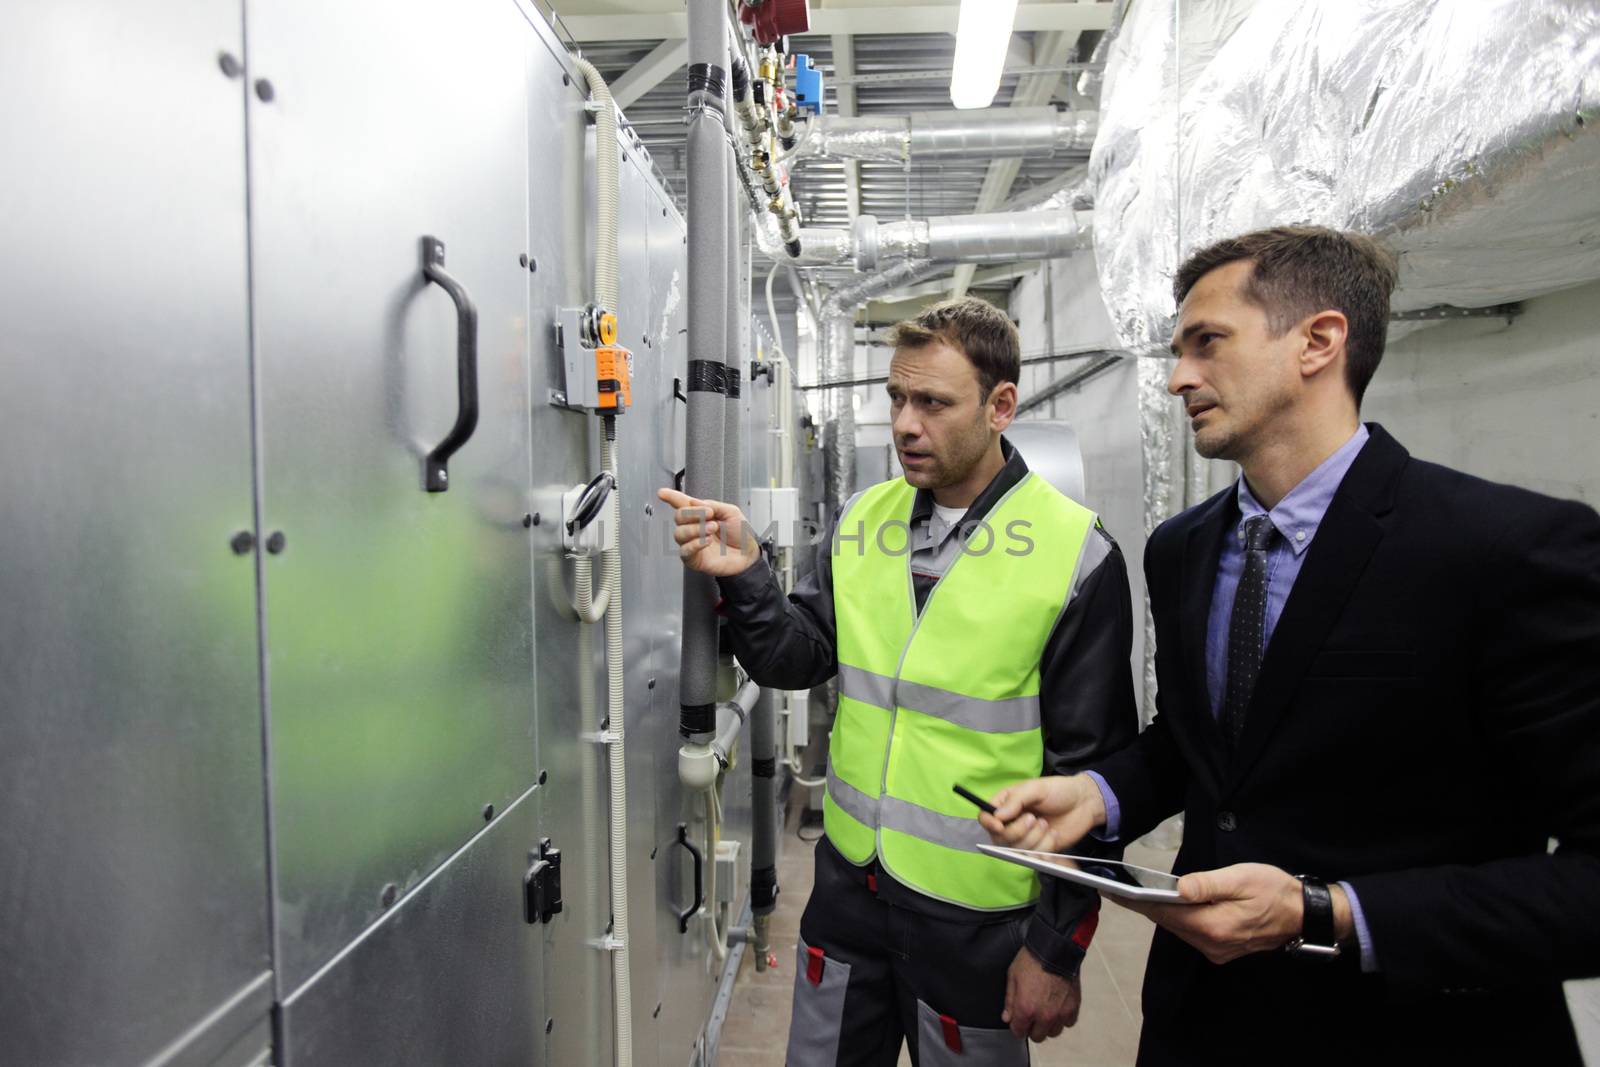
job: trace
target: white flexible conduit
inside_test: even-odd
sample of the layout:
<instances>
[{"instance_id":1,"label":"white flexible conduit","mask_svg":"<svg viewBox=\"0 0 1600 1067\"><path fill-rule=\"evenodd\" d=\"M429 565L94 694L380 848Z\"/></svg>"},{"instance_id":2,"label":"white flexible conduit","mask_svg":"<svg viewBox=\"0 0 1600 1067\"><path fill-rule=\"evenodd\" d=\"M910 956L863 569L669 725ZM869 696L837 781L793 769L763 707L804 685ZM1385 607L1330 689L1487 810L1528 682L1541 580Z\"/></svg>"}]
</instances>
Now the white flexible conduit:
<instances>
[{"instance_id":1,"label":"white flexible conduit","mask_svg":"<svg viewBox=\"0 0 1600 1067\"><path fill-rule=\"evenodd\" d=\"M608 697L610 805L610 887L615 1025L615 1062L618 1067L632 1067L631 997L627 884L624 671L621 599L621 575L619 490L612 489L605 520L611 524L601 562L603 593L591 606L594 615L604 614ZM595 287L597 302L608 311L617 312L619 299L618 232L619 169L616 111L609 89L598 70L583 57L574 57L574 64L584 76L596 108L596 152L597 224ZM616 478L615 416L604 417L601 444L601 467ZM589 577L584 559L578 577L580 603L588 599Z\"/></svg>"}]
</instances>

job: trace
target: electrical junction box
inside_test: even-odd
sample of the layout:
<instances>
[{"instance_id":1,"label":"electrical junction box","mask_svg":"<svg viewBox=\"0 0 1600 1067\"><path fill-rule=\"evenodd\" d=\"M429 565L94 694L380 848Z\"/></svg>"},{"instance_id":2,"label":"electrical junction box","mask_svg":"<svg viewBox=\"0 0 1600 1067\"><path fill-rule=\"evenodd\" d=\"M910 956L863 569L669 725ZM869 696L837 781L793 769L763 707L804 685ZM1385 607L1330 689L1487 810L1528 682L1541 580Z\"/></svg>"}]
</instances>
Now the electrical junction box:
<instances>
[{"instance_id":1,"label":"electrical junction box","mask_svg":"<svg viewBox=\"0 0 1600 1067\"><path fill-rule=\"evenodd\" d=\"M775 546L779 548L796 548L799 519L798 488L782 488L778 489L751 489L750 494L750 512L747 518L757 538L773 537Z\"/></svg>"},{"instance_id":2,"label":"electrical junction box","mask_svg":"<svg viewBox=\"0 0 1600 1067\"><path fill-rule=\"evenodd\" d=\"M788 692L788 731L789 747L796 750L804 748L809 742L809 691L798 690Z\"/></svg>"},{"instance_id":3,"label":"electrical junction box","mask_svg":"<svg viewBox=\"0 0 1600 1067\"><path fill-rule=\"evenodd\" d=\"M717 842L716 855L717 900L713 903L717 905L727 905L730 910L736 905L741 896L739 881L741 842L737 840L722 840Z\"/></svg>"}]
</instances>

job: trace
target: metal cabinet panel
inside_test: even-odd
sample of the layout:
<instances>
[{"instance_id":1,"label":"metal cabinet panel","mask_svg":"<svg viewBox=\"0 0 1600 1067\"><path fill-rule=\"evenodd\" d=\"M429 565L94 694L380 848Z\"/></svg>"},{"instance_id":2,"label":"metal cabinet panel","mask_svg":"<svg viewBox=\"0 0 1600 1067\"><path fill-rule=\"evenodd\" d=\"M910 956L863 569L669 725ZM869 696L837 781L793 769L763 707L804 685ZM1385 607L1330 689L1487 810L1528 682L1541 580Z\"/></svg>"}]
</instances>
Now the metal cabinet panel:
<instances>
[{"instance_id":1,"label":"metal cabinet panel","mask_svg":"<svg viewBox=\"0 0 1600 1067\"><path fill-rule=\"evenodd\" d=\"M251 76L272 87L250 101L254 293L264 462L263 525L286 539L265 563L280 972L284 994L294 989L537 778L527 505L529 471L527 253L527 23L510 0L394 5L377 0L284 0L247 9ZM479 420L474 434L450 462L448 492L424 492L422 459L448 432L457 416L457 317L448 294L423 280L418 242L426 234L445 242L445 265L476 301Z\"/></svg>"},{"instance_id":2,"label":"metal cabinet panel","mask_svg":"<svg viewBox=\"0 0 1600 1067\"><path fill-rule=\"evenodd\" d=\"M394 907L384 918L285 1002L282 1013L281 1062L290 1067L525 1066L557 1061L544 1056L546 1010L543 999L542 933L523 918L523 876L538 853L538 806L545 791L535 786ZM586 1058L565 1063L600 1062Z\"/></svg>"},{"instance_id":3,"label":"metal cabinet panel","mask_svg":"<svg viewBox=\"0 0 1600 1067\"><path fill-rule=\"evenodd\" d=\"M0 7L0 140L8 157L0 173L0 235L7 252L0 279L0 687L0 1058L23 1065L144 1062L176 1044L269 968L254 561L248 545L252 508L243 105L244 80L223 73L218 55L243 56L237 2L57 3L38 1Z\"/></svg>"},{"instance_id":4,"label":"metal cabinet panel","mask_svg":"<svg viewBox=\"0 0 1600 1067\"><path fill-rule=\"evenodd\" d=\"M561 491L588 480L598 468L596 419L550 405L548 394L564 386L554 329L559 309L592 301L593 170L585 149L593 135L584 110L585 93L568 77L547 32L537 25L528 74L530 251L538 266L530 276L530 337L533 398L529 419L533 453L533 508L542 518L532 531L540 751L552 802L544 806L543 830L563 851L566 909L544 928L551 1060L564 1065L612 1060L612 988L610 955L598 948L610 919L606 752L583 734L596 734L605 716L605 681L600 665L604 642L603 625L581 626L571 607L572 569L562 551L559 524ZM632 429L631 415L624 415L622 435Z\"/></svg>"}]
</instances>

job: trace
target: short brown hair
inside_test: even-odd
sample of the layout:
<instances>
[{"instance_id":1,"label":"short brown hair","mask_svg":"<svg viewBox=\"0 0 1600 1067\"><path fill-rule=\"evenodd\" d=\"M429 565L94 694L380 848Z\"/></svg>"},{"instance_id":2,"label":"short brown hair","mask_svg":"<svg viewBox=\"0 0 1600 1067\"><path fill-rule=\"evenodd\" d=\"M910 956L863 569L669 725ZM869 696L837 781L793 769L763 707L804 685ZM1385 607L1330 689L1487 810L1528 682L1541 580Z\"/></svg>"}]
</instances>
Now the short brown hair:
<instances>
[{"instance_id":1,"label":"short brown hair","mask_svg":"<svg viewBox=\"0 0 1600 1067\"><path fill-rule=\"evenodd\" d=\"M1018 383L1021 369L1020 337L1017 328L1005 314L992 304L975 296L934 304L914 318L896 323L889 332L889 341L896 348L918 349L938 340L961 352L974 365L980 385L980 402L984 402L1000 382Z\"/></svg>"},{"instance_id":2,"label":"short brown hair","mask_svg":"<svg viewBox=\"0 0 1600 1067\"><path fill-rule=\"evenodd\" d=\"M1390 309L1390 296L1398 278L1395 260L1379 243L1364 235L1313 226L1285 226L1260 230L1216 242L1192 254L1179 269L1174 282L1174 296L1179 305L1200 278L1216 268L1244 259L1254 264L1244 288L1246 298L1267 312L1269 329L1280 335L1298 320L1327 308L1342 312L1348 320L1346 379L1358 407L1384 353Z\"/></svg>"}]
</instances>

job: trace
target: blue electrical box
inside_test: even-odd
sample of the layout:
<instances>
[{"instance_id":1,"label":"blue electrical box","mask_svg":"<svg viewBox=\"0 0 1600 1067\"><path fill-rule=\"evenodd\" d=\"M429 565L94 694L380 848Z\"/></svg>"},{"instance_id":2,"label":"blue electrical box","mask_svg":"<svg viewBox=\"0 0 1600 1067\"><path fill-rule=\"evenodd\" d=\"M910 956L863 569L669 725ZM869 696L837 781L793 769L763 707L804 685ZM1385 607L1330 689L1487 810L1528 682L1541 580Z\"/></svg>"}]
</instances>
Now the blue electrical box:
<instances>
[{"instance_id":1,"label":"blue electrical box","mask_svg":"<svg viewBox=\"0 0 1600 1067\"><path fill-rule=\"evenodd\" d=\"M807 109L816 116L821 114L823 102L823 82L821 70L812 66L809 55L798 53L795 57L795 98L798 106Z\"/></svg>"}]
</instances>

